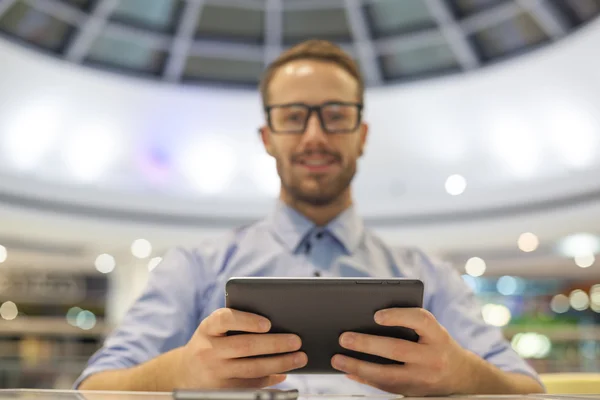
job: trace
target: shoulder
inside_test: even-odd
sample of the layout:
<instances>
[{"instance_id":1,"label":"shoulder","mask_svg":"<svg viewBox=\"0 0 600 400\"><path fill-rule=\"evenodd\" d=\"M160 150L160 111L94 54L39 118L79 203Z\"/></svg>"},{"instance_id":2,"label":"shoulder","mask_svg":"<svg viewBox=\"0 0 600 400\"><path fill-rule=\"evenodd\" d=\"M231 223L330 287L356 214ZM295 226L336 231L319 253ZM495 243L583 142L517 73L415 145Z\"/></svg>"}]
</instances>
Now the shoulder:
<instances>
[{"instance_id":1,"label":"shoulder","mask_svg":"<svg viewBox=\"0 0 600 400\"><path fill-rule=\"evenodd\" d=\"M266 231L266 225L262 220L257 222L243 226L238 227L209 237L204 237L191 244L182 245L173 247L167 251L165 258L176 258L195 268L200 268L206 270L217 272L219 265L223 264L224 260L232 255L230 254L237 250L238 246L245 242L259 239Z\"/></svg>"},{"instance_id":2,"label":"shoulder","mask_svg":"<svg viewBox=\"0 0 600 400\"><path fill-rule=\"evenodd\" d=\"M456 274L456 271L451 264L440 259L428 253L421 248L416 246L402 245L390 245L383 240L379 235L371 230L365 229L365 241L367 246L376 249L381 252L385 253L397 268L399 273L404 276L418 278L427 281L436 281L446 276Z\"/></svg>"}]
</instances>

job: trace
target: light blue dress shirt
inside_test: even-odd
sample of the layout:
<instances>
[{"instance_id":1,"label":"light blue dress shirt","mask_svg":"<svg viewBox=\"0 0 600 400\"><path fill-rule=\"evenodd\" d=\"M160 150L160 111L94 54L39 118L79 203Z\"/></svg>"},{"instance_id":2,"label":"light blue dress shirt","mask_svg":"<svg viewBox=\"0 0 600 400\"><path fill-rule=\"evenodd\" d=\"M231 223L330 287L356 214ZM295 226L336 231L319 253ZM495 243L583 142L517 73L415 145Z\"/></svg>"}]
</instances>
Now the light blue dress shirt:
<instances>
[{"instance_id":1,"label":"light blue dress shirt","mask_svg":"<svg viewBox=\"0 0 600 400\"><path fill-rule=\"evenodd\" d=\"M498 328L487 325L482 318L475 296L457 271L431 262L422 252L412 249L392 249L363 225L354 208L348 209L325 227L318 227L290 207L278 202L272 213L265 219L220 238L204 242L192 249L176 248L167 253L160 264L152 271L147 287L125 316L122 323L107 339L103 347L92 356L87 367L76 382L75 387L88 376L101 371L131 367L149 360L163 353L186 344L201 321L218 308L224 307L225 301L224 290L226 281L233 276L307 277L317 274L328 277L397 277L422 279L425 287L424 305L448 331L459 344L503 370L525 374L540 380L534 370L515 353ZM296 388L306 394L374 394L382 392L350 380L342 375L288 375L286 381L277 386L283 388Z\"/></svg>"}]
</instances>

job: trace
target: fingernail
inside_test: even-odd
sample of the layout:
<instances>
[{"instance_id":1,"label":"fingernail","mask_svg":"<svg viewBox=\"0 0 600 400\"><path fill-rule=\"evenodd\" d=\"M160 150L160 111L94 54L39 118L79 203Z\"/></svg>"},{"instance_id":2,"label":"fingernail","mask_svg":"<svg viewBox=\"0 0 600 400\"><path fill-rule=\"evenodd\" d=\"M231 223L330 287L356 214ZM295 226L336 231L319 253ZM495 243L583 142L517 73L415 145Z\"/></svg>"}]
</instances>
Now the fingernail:
<instances>
[{"instance_id":1,"label":"fingernail","mask_svg":"<svg viewBox=\"0 0 600 400\"><path fill-rule=\"evenodd\" d=\"M304 365L305 361L305 357L304 354L297 354L294 358L293 363L298 366L303 365Z\"/></svg>"},{"instance_id":2,"label":"fingernail","mask_svg":"<svg viewBox=\"0 0 600 400\"><path fill-rule=\"evenodd\" d=\"M344 333L341 340L343 345L351 345L355 340L355 335L354 335L350 333Z\"/></svg>"},{"instance_id":3,"label":"fingernail","mask_svg":"<svg viewBox=\"0 0 600 400\"><path fill-rule=\"evenodd\" d=\"M343 368L345 364L343 357L339 356L334 356L333 360L333 364L335 368Z\"/></svg>"},{"instance_id":4,"label":"fingernail","mask_svg":"<svg viewBox=\"0 0 600 400\"><path fill-rule=\"evenodd\" d=\"M295 336L291 336L289 340L290 347L294 348L298 348L300 345L301 344L299 338Z\"/></svg>"},{"instance_id":5,"label":"fingernail","mask_svg":"<svg viewBox=\"0 0 600 400\"><path fill-rule=\"evenodd\" d=\"M383 311L378 311L377 313L376 311L374 318L377 323L383 323L385 320L385 312Z\"/></svg>"},{"instance_id":6,"label":"fingernail","mask_svg":"<svg viewBox=\"0 0 600 400\"><path fill-rule=\"evenodd\" d=\"M264 331L265 331L269 330L270 326L270 323L268 321L262 320L259 323L259 328Z\"/></svg>"}]
</instances>

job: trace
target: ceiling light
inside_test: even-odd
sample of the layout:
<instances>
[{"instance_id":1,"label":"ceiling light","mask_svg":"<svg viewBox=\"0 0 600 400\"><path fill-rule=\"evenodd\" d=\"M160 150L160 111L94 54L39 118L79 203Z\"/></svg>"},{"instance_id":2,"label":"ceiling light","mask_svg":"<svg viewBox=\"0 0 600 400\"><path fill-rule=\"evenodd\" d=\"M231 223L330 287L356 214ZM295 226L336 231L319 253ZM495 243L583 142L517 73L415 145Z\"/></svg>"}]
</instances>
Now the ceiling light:
<instances>
[{"instance_id":1,"label":"ceiling light","mask_svg":"<svg viewBox=\"0 0 600 400\"><path fill-rule=\"evenodd\" d=\"M96 317L91 311L85 310L81 310L78 314L76 318L76 326L84 330L89 330L93 328L96 324Z\"/></svg>"},{"instance_id":2,"label":"ceiling light","mask_svg":"<svg viewBox=\"0 0 600 400\"><path fill-rule=\"evenodd\" d=\"M486 323L490 325L499 327L506 326L510 322L511 318L511 313L509 309L503 305L491 304L487 304L482 307L482 315Z\"/></svg>"},{"instance_id":3,"label":"ceiling light","mask_svg":"<svg viewBox=\"0 0 600 400\"><path fill-rule=\"evenodd\" d=\"M524 119L519 118L514 115L502 115L496 120L491 122L490 129L490 145L492 149L511 174L518 178L530 178L537 172L541 159L541 149L533 130Z\"/></svg>"},{"instance_id":4,"label":"ceiling light","mask_svg":"<svg viewBox=\"0 0 600 400\"><path fill-rule=\"evenodd\" d=\"M0 317L1 317L6 320L14 320L18 315L18 309L15 303L11 301L5 301L0 307Z\"/></svg>"},{"instance_id":5,"label":"ceiling light","mask_svg":"<svg viewBox=\"0 0 600 400\"><path fill-rule=\"evenodd\" d=\"M116 262L114 257L108 254L101 254L96 258L95 263L95 268L100 272L106 274L112 272L116 266Z\"/></svg>"},{"instance_id":6,"label":"ceiling light","mask_svg":"<svg viewBox=\"0 0 600 400\"><path fill-rule=\"evenodd\" d=\"M151 244L148 240L144 239L137 239L132 243L131 247L131 251L134 257L141 259L144 259L150 256L152 252L152 248Z\"/></svg>"},{"instance_id":7,"label":"ceiling light","mask_svg":"<svg viewBox=\"0 0 600 400\"><path fill-rule=\"evenodd\" d=\"M558 313L560 314L565 313L569 310L570 306L570 302L568 297L566 295L562 294L558 294L553 297L550 303L550 307L553 312Z\"/></svg>"},{"instance_id":8,"label":"ceiling light","mask_svg":"<svg viewBox=\"0 0 600 400\"><path fill-rule=\"evenodd\" d=\"M151 271L155 269L162 261L163 260L162 257L155 257L151 259L150 260L148 264L148 270Z\"/></svg>"},{"instance_id":9,"label":"ceiling light","mask_svg":"<svg viewBox=\"0 0 600 400\"><path fill-rule=\"evenodd\" d=\"M465 271L470 275L474 277L478 277L484 274L486 269L486 264L484 260L478 257L473 257L468 260L465 265Z\"/></svg>"},{"instance_id":10,"label":"ceiling light","mask_svg":"<svg viewBox=\"0 0 600 400\"><path fill-rule=\"evenodd\" d=\"M7 250L5 246L0 245L0 263L2 263L6 261L7 257Z\"/></svg>"},{"instance_id":11,"label":"ceiling light","mask_svg":"<svg viewBox=\"0 0 600 400\"><path fill-rule=\"evenodd\" d=\"M521 251L526 252L532 252L537 249L539 245L539 241L538 237L534 234L530 232L525 233L521 234L518 240L518 246Z\"/></svg>"},{"instance_id":12,"label":"ceiling light","mask_svg":"<svg viewBox=\"0 0 600 400\"><path fill-rule=\"evenodd\" d=\"M545 335L532 332L528 332L524 333L519 333L512 338L511 345L516 352L523 358L534 358L539 359L547 357L551 350L552 346L550 339Z\"/></svg>"},{"instance_id":13,"label":"ceiling light","mask_svg":"<svg viewBox=\"0 0 600 400\"><path fill-rule=\"evenodd\" d=\"M573 309L580 311L586 310L590 304L590 300L588 294L582 290L578 289L572 291L569 297L570 304Z\"/></svg>"},{"instance_id":14,"label":"ceiling light","mask_svg":"<svg viewBox=\"0 0 600 400\"><path fill-rule=\"evenodd\" d=\"M112 165L118 157L121 150L119 139L119 134L115 128L99 123L94 123L76 132L63 147L63 158L69 173L77 179L82 181L89 182L99 179Z\"/></svg>"},{"instance_id":15,"label":"ceiling light","mask_svg":"<svg viewBox=\"0 0 600 400\"><path fill-rule=\"evenodd\" d=\"M592 254L597 254L600 250L600 238L595 235L587 233L579 233L563 238L560 242L558 246L560 253L567 257L572 258L584 256L587 257Z\"/></svg>"},{"instance_id":16,"label":"ceiling light","mask_svg":"<svg viewBox=\"0 0 600 400\"><path fill-rule=\"evenodd\" d=\"M590 298L591 304L600 306L600 284L595 284L597 285L592 286L590 290Z\"/></svg>"},{"instance_id":17,"label":"ceiling light","mask_svg":"<svg viewBox=\"0 0 600 400\"><path fill-rule=\"evenodd\" d=\"M477 293L480 289L480 283L478 279L477 278L467 274L463 274L462 277L463 281L470 287L473 292Z\"/></svg>"},{"instance_id":18,"label":"ceiling light","mask_svg":"<svg viewBox=\"0 0 600 400\"><path fill-rule=\"evenodd\" d=\"M503 276L498 279L497 284L497 289L499 293L507 296L516 294L520 290L521 283L518 279L512 276Z\"/></svg>"},{"instance_id":19,"label":"ceiling light","mask_svg":"<svg viewBox=\"0 0 600 400\"><path fill-rule=\"evenodd\" d=\"M38 165L54 144L62 128L62 115L57 106L57 99L38 100L37 104L29 106L25 105L9 119L4 137L3 144L5 152L5 159L10 160L14 167L21 170L30 170Z\"/></svg>"},{"instance_id":20,"label":"ceiling light","mask_svg":"<svg viewBox=\"0 0 600 400\"><path fill-rule=\"evenodd\" d=\"M180 166L182 173L194 187L203 193L211 195L221 193L226 189L233 179L236 168L236 156L232 147L221 139L213 138L207 138L192 144L188 145L179 158Z\"/></svg>"},{"instance_id":21,"label":"ceiling light","mask_svg":"<svg viewBox=\"0 0 600 400\"><path fill-rule=\"evenodd\" d=\"M448 177L445 183L445 188L448 194L455 196L462 194L465 190L467 186L466 180L462 175L455 174Z\"/></svg>"},{"instance_id":22,"label":"ceiling light","mask_svg":"<svg viewBox=\"0 0 600 400\"><path fill-rule=\"evenodd\" d=\"M592 253L588 255L576 256L574 259L577 266L581 268L587 268L591 266L595 263L595 257Z\"/></svg>"},{"instance_id":23,"label":"ceiling light","mask_svg":"<svg viewBox=\"0 0 600 400\"><path fill-rule=\"evenodd\" d=\"M556 153L568 167L577 168L585 168L590 166L597 158L597 153L600 140L597 131L597 124L592 114L584 107L574 107L572 103L565 102L557 106L553 112L545 114L546 131L548 135Z\"/></svg>"},{"instance_id":24,"label":"ceiling light","mask_svg":"<svg viewBox=\"0 0 600 400\"><path fill-rule=\"evenodd\" d=\"M77 307L72 307L67 311L66 318L68 323L73 326L77 326L77 317L81 311L83 311L81 308Z\"/></svg>"}]
</instances>

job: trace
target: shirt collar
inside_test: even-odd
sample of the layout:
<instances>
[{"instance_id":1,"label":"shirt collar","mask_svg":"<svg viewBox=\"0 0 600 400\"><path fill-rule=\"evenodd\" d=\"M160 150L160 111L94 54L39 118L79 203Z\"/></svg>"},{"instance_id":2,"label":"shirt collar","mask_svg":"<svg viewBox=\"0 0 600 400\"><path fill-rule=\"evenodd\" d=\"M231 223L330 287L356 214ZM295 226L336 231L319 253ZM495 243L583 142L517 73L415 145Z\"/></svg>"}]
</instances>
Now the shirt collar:
<instances>
[{"instance_id":1,"label":"shirt collar","mask_svg":"<svg viewBox=\"0 0 600 400\"><path fill-rule=\"evenodd\" d=\"M298 211L279 200L275 208L267 218L270 226L275 234L291 251L296 252L298 248L303 242L308 234L314 230L319 228ZM364 231L363 221L358 215L353 205L345 210L327 225L321 229L328 232L338 240L345 248L348 253L353 253L359 245L363 237Z\"/></svg>"}]
</instances>

